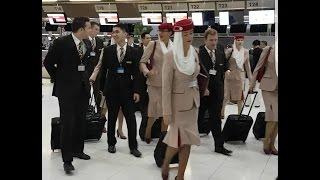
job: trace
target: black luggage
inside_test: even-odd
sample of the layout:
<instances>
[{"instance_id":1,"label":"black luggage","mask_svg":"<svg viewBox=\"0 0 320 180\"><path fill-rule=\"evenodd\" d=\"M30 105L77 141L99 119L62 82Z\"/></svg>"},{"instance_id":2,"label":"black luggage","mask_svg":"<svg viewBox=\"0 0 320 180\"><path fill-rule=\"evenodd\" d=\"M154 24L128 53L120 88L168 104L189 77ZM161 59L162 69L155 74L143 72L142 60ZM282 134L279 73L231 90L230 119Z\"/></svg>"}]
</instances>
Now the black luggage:
<instances>
[{"instance_id":1,"label":"black luggage","mask_svg":"<svg viewBox=\"0 0 320 180\"><path fill-rule=\"evenodd\" d=\"M259 112L257 115L256 120L253 127L253 133L256 139L259 140L260 138L264 138L265 136L265 130L266 126L265 117L265 112Z\"/></svg>"},{"instance_id":2,"label":"black luggage","mask_svg":"<svg viewBox=\"0 0 320 180\"><path fill-rule=\"evenodd\" d=\"M60 149L61 145L60 143L61 129L61 122L59 117L56 117L51 119L51 148L53 152L56 149Z\"/></svg>"},{"instance_id":3,"label":"black luggage","mask_svg":"<svg viewBox=\"0 0 320 180\"><path fill-rule=\"evenodd\" d=\"M162 142L167 132L168 131L165 131L161 133L159 140L154 151L154 158L156 163L158 167L160 167L162 166L166 151L167 146L168 145ZM175 155L174 155L170 163L170 164L174 164L179 162L179 157L178 153Z\"/></svg>"},{"instance_id":4,"label":"black luggage","mask_svg":"<svg viewBox=\"0 0 320 180\"><path fill-rule=\"evenodd\" d=\"M208 108L205 112L203 119L201 120L202 121L198 120L198 130L200 134L208 134L210 133L209 120L209 113Z\"/></svg>"},{"instance_id":5,"label":"black luggage","mask_svg":"<svg viewBox=\"0 0 320 180\"><path fill-rule=\"evenodd\" d=\"M94 106L91 105L94 97L93 93L92 92L91 98L89 104L88 110L86 114L86 123L87 121L85 136L85 140L100 140L101 137L103 132L102 132L104 127L107 120L106 117L101 117L101 115L97 112L96 111L96 102Z\"/></svg>"},{"instance_id":6,"label":"black luggage","mask_svg":"<svg viewBox=\"0 0 320 180\"><path fill-rule=\"evenodd\" d=\"M245 104L246 103L243 103L243 106L241 110L240 115L236 114L229 115L227 119L222 132L222 136L224 137L225 142L230 141L241 141L245 142L247 138L248 134L253 123L253 120L251 116L249 116L251 110L254 103L255 99L257 95L257 92L252 92L255 94L254 99L250 107L250 109L247 116L242 114ZM249 93L248 93L244 102L246 101L248 97Z\"/></svg>"},{"instance_id":7,"label":"black luggage","mask_svg":"<svg viewBox=\"0 0 320 180\"><path fill-rule=\"evenodd\" d=\"M159 138L161 133L161 119L157 119L154 123L151 130L151 138ZM139 129L139 135L142 141L145 141L145 135L147 124L148 119L142 119L141 122Z\"/></svg>"}]
</instances>

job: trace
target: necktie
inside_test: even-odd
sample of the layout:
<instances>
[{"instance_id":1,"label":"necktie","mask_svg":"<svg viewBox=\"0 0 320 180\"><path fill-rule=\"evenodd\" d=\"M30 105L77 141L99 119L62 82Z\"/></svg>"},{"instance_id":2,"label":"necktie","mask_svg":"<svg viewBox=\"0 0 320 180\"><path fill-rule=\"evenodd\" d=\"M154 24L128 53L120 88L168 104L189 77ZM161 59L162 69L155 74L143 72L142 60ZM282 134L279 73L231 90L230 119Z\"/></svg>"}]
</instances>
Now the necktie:
<instances>
[{"instance_id":1,"label":"necktie","mask_svg":"<svg viewBox=\"0 0 320 180\"><path fill-rule=\"evenodd\" d=\"M81 59L83 56L83 45L82 47L83 43L82 40L78 45L78 52Z\"/></svg>"},{"instance_id":2,"label":"necktie","mask_svg":"<svg viewBox=\"0 0 320 180\"><path fill-rule=\"evenodd\" d=\"M91 41L92 49L93 50L94 50L96 46L95 39L93 37Z\"/></svg>"},{"instance_id":3,"label":"necktie","mask_svg":"<svg viewBox=\"0 0 320 180\"><path fill-rule=\"evenodd\" d=\"M125 53L124 55L124 49L122 46L120 49L120 58L119 59L120 63L123 61Z\"/></svg>"},{"instance_id":4,"label":"necktie","mask_svg":"<svg viewBox=\"0 0 320 180\"><path fill-rule=\"evenodd\" d=\"M213 63L213 68L215 65L215 59L216 61L215 56L212 49L211 51L210 49L210 56Z\"/></svg>"}]
</instances>

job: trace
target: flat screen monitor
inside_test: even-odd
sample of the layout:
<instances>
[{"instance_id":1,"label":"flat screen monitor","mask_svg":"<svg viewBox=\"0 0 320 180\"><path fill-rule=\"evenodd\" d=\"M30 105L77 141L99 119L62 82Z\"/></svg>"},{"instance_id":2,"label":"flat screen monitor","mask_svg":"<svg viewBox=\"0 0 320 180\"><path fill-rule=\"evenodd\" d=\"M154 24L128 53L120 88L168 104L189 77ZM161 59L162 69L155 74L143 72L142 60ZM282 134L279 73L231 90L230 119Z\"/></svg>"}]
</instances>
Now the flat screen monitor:
<instances>
[{"instance_id":1,"label":"flat screen monitor","mask_svg":"<svg viewBox=\"0 0 320 180\"><path fill-rule=\"evenodd\" d=\"M230 33L245 33L246 31L247 24L234 24L236 25L231 25L230 29Z\"/></svg>"},{"instance_id":2,"label":"flat screen monitor","mask_svg":"<svg viewBox=\"0 0 320 180\"><path fill-rule=\"evenodd\" d=\"M119 23L119 21L118 14L116 13L99 13L99 18L101 26L102 25L115 25L115 24Z\"/></svg>"},{"instance_id":3,"label":"flat screen monitor","mask_svg":"<svg viewBox=\"0 0 320 180\"><path fill-rule=\"evenodd\" d=\"M191 16L194 25L197 26L202 26L203 24L203 13L201 12L192 12L191 14L192 18Z\"/></svg>"},{"instance_id":4,"label":"flat screen monitor","mask_svg":"<svg viewBox=\"0 0 320 180\"><path fill-rule=\"evenodd\" d=\"M250 25L250 32L254 32L252 33L257 32L267 32L268 26L267 24L261 24L259 25Z\"/></svg>"},{"instance_id":5,"label":"flat screen monitor","mask_svg":"<svg viewBox=\"0 0 320 180\"><path fill-rule=\"evenodd\" d=\"M220 25L216 23L212 26L210 27L216 30L217 30L218 33L226 33L227 29L227 25Z\"/></svg>"},{"instance_id":6,"label":"flat screen monitor","mask_svg":"<svg viewBox=\"0 0 320 180\"><path fill-rule=\"evenodd\" d=\"M249 11L249 24L273 24L275 23L274 10L261 10L257 11Z\"/></svg>"},{"instance_id":7,"label":"flat screen monitor","mask_svg":"<svg viewBox=\"0 0 320 180\"><path fill-rule=\"evenodd\" d=\"M214 11L204 11L203 14L203 25L214 25L215 21L215 15Z\"/></svg>"},{"instance_id":8,"label":"flat screen monitor","mask_svg":"<svg viewBox=\"0 0 320 180\"><path fill-rule=\"evenodd\" d=\"M238 11L229 11L229 25L239 24L243 24L244 22L244 11L242 10Z\"/></svg>"},{"instance_id":9,"label":"flat screen monitor","mask_svg":"<svg viewBox=\"0 0 320 180\"><path fill-rule=\"evenodd\" d=\"M203 33L208 29L208 25L205 25L201 26L194 26L194 33Z\"/></svg>"},{"instance_id":10,"label":"flat screen monitor","mask_svg":"<svg viewBox=\"0 0 320 180\"><path fill-rule=\"evenodd\" d=\"M141 13L142 20L142 24L145 26L149 26L161 24L163 22L162 19L162 13Z\"/></svg>"},{"instance_id":11,"label":"flat screen monitor","mask_svg":"<svg viewBox=\"0 0 320 180\"><path fill-rule=\"evenodd\" d=\"M222 25L229 25L229 12L219 12L219 24Z\"/></svg>"},{"instance_id":12,"label":"flat screen monitor","mask_svg":"<svg viewBox=\"0 0 320 180\"><path fill-rule=\"evenodd\" d=\"M166 13L166 17L167 23L171 23L174 24L178 21L185 19L188 19L187 14L188 13Z\"/></svg>"},{"instance_id":13,"label":"flat screen monitor","mask_svg":"<svg viewBox=\"0 0 320 180\"><path fill-rule=\"evenodd\" d=\"M50 23L46 23L45 30L48 31L57 31L58 25L51 25Z\"/></svg>"},{"instance_id":14,"label":"flat screen monitor","mask_svg":"<svg viewBox=\"0 0 320 180\"><path fill-rule=\"evenodd\" d=\"M67 25L67 18L64 13L49 13L51 14L47 14L49 21L50 24L53 25Z\"/></svg>"}]
</instances>

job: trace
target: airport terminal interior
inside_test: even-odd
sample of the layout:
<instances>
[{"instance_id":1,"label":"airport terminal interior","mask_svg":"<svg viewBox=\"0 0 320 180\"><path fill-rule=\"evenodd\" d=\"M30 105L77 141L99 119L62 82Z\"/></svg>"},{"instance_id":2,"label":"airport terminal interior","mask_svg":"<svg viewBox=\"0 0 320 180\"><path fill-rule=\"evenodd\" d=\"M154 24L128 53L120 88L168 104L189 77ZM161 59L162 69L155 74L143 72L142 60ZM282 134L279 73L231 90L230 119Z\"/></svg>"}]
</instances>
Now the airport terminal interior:
<instances>
[{"instance_id":1,"label":"airport terminal interior","mask_svg":"<svg viewBox=\"0 0 320 180\"><path fill-rule=\"evenodd\" d=\"M42 63L54 41L59 38L71 34L73 18L82 16L89 17L90 21L94 21L100 24L100 31L97 36L102 40L104 48L110 46L113 26L119 23L125 24L134 44L138 46L142 43L140 35L144 32L148 32L153 40L158 40L159 24L164 23L175 23L183 19L191 19L194 25L192 46L197 48L204 44L204 32L209 28L216 29L219 37L218 42L226 49L234 44L234 37L241 35L244 41L242 46L249 50L253 50L252 43L256 40L266 42L268 46L277 47L277 22L276 18L277 10L275 0L207 0L203 1L193 0L167 0L163 1L141 0L112 0L108 1L100 0L42 0ZM135 112L137 128L137 136L138 148L142 155L139 159L131 155L128 145L128 139L122 139L117 136L117 152L113 154L108 152L107 133L103 133L99 140L95 139L85 140L84 147L84 152L91 156L91 160L82 160L75 157L72 163L76 169L71 176L65 173L60 149L51 150L52 126L52 118L60 116L58 97L52 96L54 83L43 65L42 70L42 180L145 180L161 180L161 169L156 164L154 157L154 151L158 142L158 138L154 138L149 145L139 137L139 130L142 119L140 110ZM192 145L191 150L184 177L185 180L275 180L278 176L278 155L264 154L263 145L263 138L257 139L253 132L253 127L259 113L266 111L260 88L257 88L258 94L249 115L254 119L245 141L228 141L224 143L225 148L232 151L232 155L228 156L215 152L214 141L212 133L206 134L200 133L200 146ZM229 115L238 114L238 108L236 102L228 102L225 109L225 115L221 120L223 129ZM178 164L170 164L169 179L174 179L178 171ZM242 114L248 114L254 95L250 94ZM127 123L124 119L122 129L124 135L128 137ZM244 83L244 98L246 98L249 84L246 79ZM275 141L275 147L278 148L278 136ZM107 129L108 119L107 112L105 127ZM94 98L90 104L95 104ZM172 35L170 40L174 41Z\"/></svg>"}]
</instances>

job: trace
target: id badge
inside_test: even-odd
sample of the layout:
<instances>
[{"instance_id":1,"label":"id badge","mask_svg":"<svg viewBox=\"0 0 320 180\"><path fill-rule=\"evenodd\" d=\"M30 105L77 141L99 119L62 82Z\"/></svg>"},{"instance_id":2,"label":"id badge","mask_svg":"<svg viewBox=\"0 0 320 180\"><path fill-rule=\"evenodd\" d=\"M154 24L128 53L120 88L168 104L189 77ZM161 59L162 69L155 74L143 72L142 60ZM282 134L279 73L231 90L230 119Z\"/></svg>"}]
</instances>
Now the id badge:
<instances>
[{"instance_id":1,"label":"id badge","mask_svg":"<svg viewBox=\"0 0 320 180\"><path fill-rule=\"evenodd\" d=\"M93 50L91 53L90 51L90 56L95 57L96 55L96 54Z\"/></svg>"},{"instance_id":2,"label":"id badge","mask_svg":"<svg viewBox=\"0 0 320 180\"><path fill-rule=\"evenodd\" d=\"M79 65L78 67L78 71L82 72L85 71L85 66L83 65Z\"/></svg>"},{"instance_id":3,"label":"id badge","mask_svg":"<svg viewBox=\"0 0 320 180\"><path fill-rule=\"evenodd\" d=\"M216 74L217 71L214 69L210 69L209 74L213 75L217 75Z\"/></svg>"},{"instance_id":4,"label":"id badge","mask_svg":"<svg viewBox=\"0 0 320 180\"><path fill-rule=\"evenodd\" d=\"M117 70L118 75L119 74L123 74L124 72L124 68L122 67L118 67Z\"/></svg>"}]
</instances>

